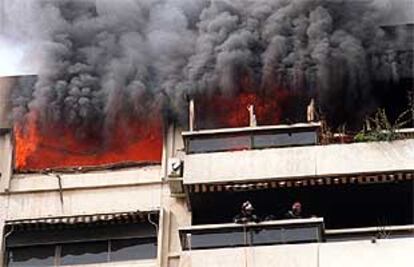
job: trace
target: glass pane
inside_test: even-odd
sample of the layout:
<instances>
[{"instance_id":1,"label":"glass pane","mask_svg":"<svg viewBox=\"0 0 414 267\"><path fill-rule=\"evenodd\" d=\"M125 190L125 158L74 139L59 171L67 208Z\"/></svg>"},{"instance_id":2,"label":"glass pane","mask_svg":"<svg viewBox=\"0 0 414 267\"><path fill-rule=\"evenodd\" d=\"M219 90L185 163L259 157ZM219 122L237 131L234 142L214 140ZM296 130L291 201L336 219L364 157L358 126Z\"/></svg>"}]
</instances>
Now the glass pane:
<instances>
[{"instance_id":1,"label":"glass pane","mask_svg":"<svg viewBox=\"0 0 414 267\"><path fill-rule=\"evenodd\" d=\"M285 146L307 145L311 145L316 143L316 132L298 132L296 133L290 133L292 134L284 133L273 134L255 135L253 138L253 144L254 148L278 147Z\"/></svg>"},{"instance_id":2,"label":"glass pane","mask_svg":"<svg viewBox=\"0 0 414 267\"><path fill-rule=\"evenodd\" d=\"M156 258L157 252L157 242L156 238L148 238L146 239L136 239L114 240L111 241L111 246L110 261L124 261L128 260L149 259Z\"/></svg>"},{"instance_id":3,"label":"glass pane","mask_svg":"<svg viewBox=\"0 0 414 267\"><path fill-rule=\"evenodd\" d=\"M118 225L114 224L108 225L102 225L94 227L79 227L67 229L63 229L27 231L14 231L7 239L7 245L11 247L24 247L54 244L90 242L97 240L120 239L125 238L151 237L155 235L154 226L148 223L129 223L127 224L122 224Z\"/></svg>"},{"instance_id":4,"label":"glass pane","mask_svg":"<svg viewBox=\"0 0 414 267\"><path fill-rule=\"evenodd\" d=\"M274 244L278 244L282 243L282 230L280 229L262 229L254 228L249 230L252 236L252 243L255 245Z\"/></svg>"},{"instance_id":5,"label":"glass pane","mask_svg":"<svg viewBox=\"0 0 414 267\"><path fill-rule=\"evenodd\" d=\"M54 264L55 246L39 246L37 247L29 247L13 248L9 249L8 256L8 266L34 267L47 266L53 266Z\"/></svg>"},{"instance_id":6,"label":"glass pane","mask_svg":"<svg viewBox=\"0 0 414 267\"><path fill-rule=\"evenodd\" d=\"M287 243L301 242L318 241L319 239L318 228L316 227L304 227L302 228L298 228L284 229L284 235L286 244Z\"/></svg>"},{"instance_id":7,"label":"glass pane","mask_svg":"<svg viewBox=\"0 0 414 267\"><path fill-rule=\"evenodd\" d=\"M249 149L251 146L251 140L250 136L246 135L247 136L235 136L207 138L196 138L189 140L188 146L188 153L199 153L221 151L227 151Z\"/></svg>"},{"instance_id":8,"label":"glass pane","mask_svg":"<svg viewBox=\"0 0 414 267\"><path fill-rule=\"evenodd\" d=\"M248 243L248 235L244 235L243 229L234 230L227 232L205 233L193 233L191 236L191 248L194 249L208 248L229 247L242 246Z\"/></svg>"},{"instance_id":9,"label":"glass pane","mask_svg":"<svg viewBox=\"0 0 414 267\"><path fill-rule=\"evenodd\" d=\"M86 263L102 263L108 261L108 241L102 241L100 242L88 242L82 243L66 244L62 245L61 258L60 262L63 265L88 264Z\"/></svg>"}]
</instances>

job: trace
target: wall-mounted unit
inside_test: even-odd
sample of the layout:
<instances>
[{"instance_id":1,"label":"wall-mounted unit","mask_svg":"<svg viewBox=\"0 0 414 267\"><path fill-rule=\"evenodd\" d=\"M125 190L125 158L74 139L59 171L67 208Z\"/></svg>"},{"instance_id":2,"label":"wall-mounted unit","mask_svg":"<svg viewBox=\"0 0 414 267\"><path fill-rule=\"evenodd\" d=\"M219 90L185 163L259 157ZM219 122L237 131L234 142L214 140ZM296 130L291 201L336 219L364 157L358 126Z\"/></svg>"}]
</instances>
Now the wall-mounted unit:
<instances>
[{"instance_id":1,"label":"wall-mounted unit","mask_svg":"<svg viewBox=\"0 0 414 267\"><path fill-rule=\"evenodd\" d=\"M170 158L168 161L168 165L167 169L168 175L167 180L169 184L170 189L172 197L184 197L183 176L183 161L177 158Z\"/></svg>"}]
</instances>

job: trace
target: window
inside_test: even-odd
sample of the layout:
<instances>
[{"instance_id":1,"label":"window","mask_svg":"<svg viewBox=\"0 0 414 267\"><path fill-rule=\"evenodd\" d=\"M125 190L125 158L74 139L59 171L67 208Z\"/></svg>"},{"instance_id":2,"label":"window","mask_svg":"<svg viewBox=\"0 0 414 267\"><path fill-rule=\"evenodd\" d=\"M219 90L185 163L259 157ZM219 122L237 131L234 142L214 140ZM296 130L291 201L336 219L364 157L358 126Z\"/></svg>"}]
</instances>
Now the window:
<instances>
[{"instance_id":1,"label":"window","mask_svg":"<svg viewBox=\"0 0 414 267\"><path fill-rule=\"evenodd\" d=\"M77 265L92 263L100 263L120 261L147 259L155 258L157 249L155 238L145 239L136 238L134 239L111 240L94 242L72 243L59 245L47 245L11 248L8 251L8 266L19 266L23 267L44 266L54 266Z\"/></svg>"},{"instance_id":2,"label":"window","mask_svg":"<svg viewBox=\"0 0 414 267\"><path fill-rule=\"evenodd\" d=\"M28 247L14 248L8 251L8 266L17 266L15 267L22 266L53 266L55 258L55 246L41 246L39 247Z\"/></svg>"},{"instance_id":3,"label":"window","mask_svg":"<svg viewBox=\"0 0 414 267\"><path fill-rule=\"evenodd\" d=\"M61 252L59 256L61 265L74 265L78 264L99 263L103 263L109 261L109 256L110 252L109 241L102 241L98 242L91 242L67 244L63 244L61 247Z\"/></svg>"},{"instance_id":4,"label":"window","mask_svg":"<svg viewBox=\"0 0 414 267\"><path fill-rule=\"evenodd\" d=\"M111 252L110 257L111 261L132 260L152 258L156 258L156 240L149 238L144 239L133 239L115 240L111 241Z\"/></svg>"},{"instance_id":5,"label":"window","mask_svg":"<svg viewBox=\"0 0 414 267\"><path fill-rule=\"evenodd\" d=\"M124 224L85 226L78 228L72 226L66 229L32 230L19 230L13 231L6 241L7 253L7 266L19 266L23 267L44 266L56 266L79 265L94 263L101 263L134 260L149 259L154 259L157 255L157 234L154 226L148 223L128 223Z\"/></svg>"}]
</instances>

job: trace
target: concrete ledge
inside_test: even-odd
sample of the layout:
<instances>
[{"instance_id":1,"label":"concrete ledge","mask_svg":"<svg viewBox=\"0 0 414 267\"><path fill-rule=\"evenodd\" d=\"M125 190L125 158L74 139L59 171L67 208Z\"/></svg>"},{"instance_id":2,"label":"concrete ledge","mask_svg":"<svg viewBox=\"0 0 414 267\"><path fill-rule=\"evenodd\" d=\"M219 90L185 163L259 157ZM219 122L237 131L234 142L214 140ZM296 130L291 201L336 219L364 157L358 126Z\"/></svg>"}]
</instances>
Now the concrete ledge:
<instances>
[{"instance_id":1,"label":"concrete ledge","mask_svg":"<svg viewBox=\"0 0 414 267\"><path fill-rule=\"evenodd\" d=\"M113 171L101 171L85 173L63 174L57 174L53 173L45 174L14 174L11 180L10 193L18 193L42 191L49 191L60 190L59 185L59 176L62 184L62 190L86 189L123 186L145 184L161 183L161 168L160 164L155 166L150 166L124 169Z\"/></svg>"},{"instance_id":2,"label":"concrete ledge","mask_svg":"<svg viewBox=\"0 0 414 267\"><path fill-rule=\"evenodd\" d=\"M256 181L272 179L284 179L300 177L326 176L377 172L406 171L414 171L414 139L408 139L391 142L378 142L311 146L238 151L197 154L186 155L184 161L184 184L220 183L229 182L235 182Z\"/></svg>"},{"instance_id":3,"label":"concrete ledge","mask_svg":"<svg viewBox=\"0 0 414 267\"><path fill-rule=\"evenodd\" d=\"M159 210L161 205L161 200L160 196L162 189L162 184L149 184L145 185L105 188L100 188L84 190L71 190L60 193L57 190L52 192L38 192L11 194L7 196L6 220L17 220L43 218L69 216L75 216L95 214L114 213L139 210L141 211L154 210Z\"/></svg>"},{"instance_id":4,"label":"concrete ledge","mask_svg":"<svg viewBox=\"0 0 414 267\"><path fill-rule=\"evenodd\" d=\"M403 267L411 267L414 259L413 249L414 245L414 238L404 238L400 239L392 239L378 240L375 244L370 241L357 241L329 243L295 244L289 245L225 248L206 250L199 250L185 251L181 254L179 267L205 267L218 266L222 267L233 266L249 266L272 267L276 266L293 267L361 267L371 266L384 267L394 266Z\"/></svg>"}]
</instances>

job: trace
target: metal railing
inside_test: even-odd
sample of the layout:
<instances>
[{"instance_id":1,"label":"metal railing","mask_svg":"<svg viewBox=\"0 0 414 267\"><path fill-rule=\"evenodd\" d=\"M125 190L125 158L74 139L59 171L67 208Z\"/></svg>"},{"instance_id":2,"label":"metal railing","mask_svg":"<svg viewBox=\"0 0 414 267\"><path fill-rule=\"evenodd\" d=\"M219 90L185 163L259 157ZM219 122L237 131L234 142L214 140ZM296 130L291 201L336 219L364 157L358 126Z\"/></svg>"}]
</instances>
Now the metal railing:
<instances>
[{"instance_id":1,"label":"metal railing","mask_svg":"<svg viewBox=\"0 0 414 267\"><path fill-rule=\"evenodd\" d=\"M258 223L236 224L227 224L205 225L195 226L179 229L180 238L183 250L220 248L229 247L258 246L267 245L300 243L323 242L324 220L320 218L311 218L309 219L297 219L289 220L269 221Z\"/></svg>"},{"instance_id":2,"label":"metal railing","mask_svg":"<svg viewBox=\"0 0 414 267\"><path fill-rule=\"evenodd\" d=\"M209 130L205 130L189 132L182 132L185 144L185 150L187 154L198 153L204 153L256 149L314 145L318 144L318 132L320 128L320 123L304 123L300 124L267 126L232 128Z\"/></svg>"},{"instance_id":3,"label":"metal railing","mask_svg":"<svg viewBox=\"0 0 414 267\"><path fill-rule=\"evenodd\" d=\"M201 225L193 226L179 229L181 244L183 250L213 249L222 248L271 245L324 242L334 242L356 240L369 240L386 239L410 237L414 237L414 225L388 226L354 228L340 229L324 229L324 222L322 218L311 218L307 219L300 219L268 221L258 223L236 224L223 224Z\"/></svg>"},{"instance_id":4,"label":"metal railing","mask_svg":"<svg viewBox=\"0 0 414 267\"><path fill-rule=\"evenodd\" d=\"M324 232L324 239L328 242L346 241L353 240L376 239L389 239L393 238L414 237L414 225L401 225L397 226L386 226L368 227L358 228L336 229L326 229Z\"/></svg>"}]
</instances>

